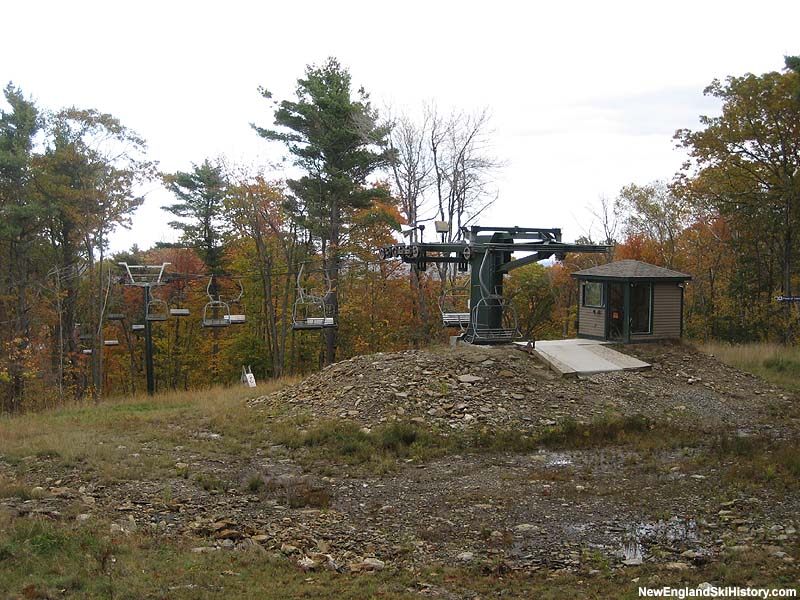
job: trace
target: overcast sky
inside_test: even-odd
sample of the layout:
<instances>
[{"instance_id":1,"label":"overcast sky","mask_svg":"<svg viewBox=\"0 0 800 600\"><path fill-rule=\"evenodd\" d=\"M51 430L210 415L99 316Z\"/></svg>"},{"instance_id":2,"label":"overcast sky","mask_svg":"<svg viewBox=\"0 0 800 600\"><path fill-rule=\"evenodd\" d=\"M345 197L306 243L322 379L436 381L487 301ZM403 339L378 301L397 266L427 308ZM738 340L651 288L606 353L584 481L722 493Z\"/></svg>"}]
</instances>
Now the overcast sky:
<instances>
[{"instance_id":1,"label":"overcast sky","mask_svg":"<svg viewBox=\"0 0 800 600\"><path fill-rule=\"evenodd\" d=\"M498 203L479 220L482 225L561 227L567 242L587 232L593 223L587 208L596 205L601 195L613 198L623 185L671 178L684 160L671 138L677 128L698 126L698 115L718 112L718 106L701 92L715 78L782 69L784 54L800 54L800 1L552 2L397 2L263 2L39 1L5 3L0 39L0 83L12 81L43 108L55 109L73 105L111 113L148 140L150 155L164 171L187 170L204 159L225 156L231 162L262 165L277 158L279 150L258 137L248 124L271 124L269 105L256 91L263 84L279 99L290 97L306 66L335 55L351 72L354 85L366 88L376 105L415 111L432 99L441 109L491 110L494 155L508 164L497 177ZM112 237L112 249L177 240L159 207L172 201L168 193L154 184L130 231L120 230Z\"/></svg>"}]
</instances>

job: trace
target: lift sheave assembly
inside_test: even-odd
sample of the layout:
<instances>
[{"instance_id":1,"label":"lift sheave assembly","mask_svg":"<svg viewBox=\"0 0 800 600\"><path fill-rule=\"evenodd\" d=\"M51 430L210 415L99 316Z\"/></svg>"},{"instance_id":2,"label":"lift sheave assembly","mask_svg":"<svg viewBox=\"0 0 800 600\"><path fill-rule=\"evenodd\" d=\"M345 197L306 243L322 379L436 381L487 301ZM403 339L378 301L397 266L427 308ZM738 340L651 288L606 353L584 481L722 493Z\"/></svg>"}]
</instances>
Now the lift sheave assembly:
<instances>
[{"instance_id":1,"label":"lift sheave assembly","mask_svg":"<svg viewBox=\"0 0 800 600\"><path fill-rule=\"evenodd\" d=\"M470 271L468 287L447 286L440 302L443 326L461 328L461 339L473 344L499 344L512 342L520 337L516 311L512 302L503 296L503 276L513 269L553 257L562 260L567 253L587 252L598 253L607 251L608 246L600 245L561 243L561 229L474 226L462 229L466 239L453 242L439 242L391 245L381 248L378 253L381 259L400 258L417 270L425 271L429 263L452 265L462 272ZM514 260L511 255L516 252L526 252L527 256ZM466 313L464 303L467 298L469 302Z\"/></svg>"}]
</instances>

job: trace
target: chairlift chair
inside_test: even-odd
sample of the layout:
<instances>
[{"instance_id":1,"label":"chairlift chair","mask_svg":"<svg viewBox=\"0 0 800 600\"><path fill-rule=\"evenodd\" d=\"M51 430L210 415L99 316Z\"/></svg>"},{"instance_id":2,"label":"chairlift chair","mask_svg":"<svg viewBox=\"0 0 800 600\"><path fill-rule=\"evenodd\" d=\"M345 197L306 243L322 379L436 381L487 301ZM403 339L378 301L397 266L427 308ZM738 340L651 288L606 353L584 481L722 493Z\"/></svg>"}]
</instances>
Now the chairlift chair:
<instances>
[{"instance_id":1,"label":"chairlift chair","mask_svg":"<svg viewBox=\"0 0 800 600\"><path fill-rule=\"evenodd\" d=\"M218 300L211 300L204 306L202 322L203 327L215 328L218 327L226 327L231 325L231 317L229 305L225 302Z\"/></svg>"},{"instance_id":2,"label":"chairlift chair","mask_svg":"<svg viewBox=\"0 0 800 600\"><path fill-rule=\"evenodd\" d=\"M328 281L328 290L324 296L319 296L309 293L300 285L304 264L301 264L297 279L297 292L292 313L292 330L317 330L336 327L335 319L330 313L330 306L324 301L331 289L330 281Z\"/></svg>"},{"instance_id":3,"label":"chairlift chair","mask_svg":"<svg viewBox=\"0 0 800 600\"><path fill-rule=\"evenodd\" d=\"M169 315L172 317L185 317L190 316L190 308L176 307L178 308L169 308Z\"/></svg>"},{"instance_id":4,"label":"chairlift chair","mask_svg":"<svg viewBox=\"0 0 800 600\"><path fill-rule=\"evenodd\" d=\"M214 328L226 327L230 326L230 310L229 305L220 299L218 295L215 297L211 290L215 277L213 274L209 279L206 290L209 301L203 308L202 323L203 327Z\"/></svg>"},{"instance_id":5,"label":"chairlift chair","mask_svg":"<svg viewBox=\"0 0 800 600\"><path fill-rule=\"evenodd\" d=\"M169 316L169 308L166 301L156 298L151 298L147 304L146 311L146 320L151 322L164 321L168 320Z\"/></svg>"},{"instance_id":6,"label":"chairlift chair","mask_svg":"<svg viewBox=\"0 0 800 600\"><path fill-rule=\"evenodd\" d=\"M445 290L439 300L439 307L442 317L442 322L444 327L457 327L463 330L468 326L470 321L469 300L470 291L468 286L455 286Z\"/></svg>"},{"instance_id":7,"label":"chairlift chair","mask_svg":"<svg viewBox=\"0 0 800 600\"><path fill-rule=\"evenodd\" d=\"M121 313L109 313L105 318L109 321L122 321L125 319L125 315Z\"/></svg>"},{"instance_id":8,"label":"chairlift chair","mask_svg":"<svg viewBox=\"0 0 800 600\"><path fill-rule=\"evenodd\" d=\"M134 332L139 332L144 331L146 325L142 324L132 324L131 329Z\"/></svg>"},{"instance_id":9,"label":"chairlift chair","mask_svg":"<svg viewBox=\"0 0 800 600\"><path fill-rule=\"evenodd\" d=\"M510 343L521 337L518 325L518 319L515 304L499 295L491 295L480 299L472 309L469 325L462 338L469 343L478 344ZM486 309L499 311L502 320L495 326L488 326L479 322L478 317L481 311Z\"/></svg>"},{"instance_id":10,"label":"chairlift chair","mask_svg":"<svg viewBox=\"0 0 800 600\"><path fill-rule=\"evenodd\" d=\"M298 296L293 307L293 316L292 329L297 330L316 330L335 327L334 317L328 315L328 308L323 298L302 293L304 294Z\"/></svg>"},{"instance_id":11,"label":"chairlift chair","mask_svg":"<svg viewBox=\"0 0 800 600\"><path fill-rule=\"evenodd\" d=\"M115 346L119 346L120 344L119 340L115 339L108 339L103 342L104 346L108 346L111 347Z\"/></svg>"}]
</instances>

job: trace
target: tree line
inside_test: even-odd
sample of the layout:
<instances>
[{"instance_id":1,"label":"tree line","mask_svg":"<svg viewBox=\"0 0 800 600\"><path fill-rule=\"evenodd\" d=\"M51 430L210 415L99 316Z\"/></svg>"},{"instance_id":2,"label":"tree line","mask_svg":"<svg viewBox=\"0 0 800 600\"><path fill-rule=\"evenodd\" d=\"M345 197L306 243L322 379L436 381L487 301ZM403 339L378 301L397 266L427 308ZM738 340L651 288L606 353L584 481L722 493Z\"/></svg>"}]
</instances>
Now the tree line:
<instances>
[{"instance_id":1,"label":"tree line","mask_svg":"<svg viewBox=\"0 0 800 600\"><path fill-rule=\"evenodd\" d=\"M143 342L132 326L144 320L149 298L125 282L117 264L170 264L163 285L152 290L152 300L188 309L190 316L152 324L157 388L178 389L235 381L245 364L261 379L305 372L354 354L416 347L447 338L440 324L438 302L446 288L459 282L458 272L432 268L424 274L376 258L375 249L400 237L417 242L432 219L452 224L442 239L452 241L498 197L492 181L502 163L492 152L489 111L444 113L432 104L420 116L378 114L365 90L354 90L349 72L333 58L307 68L292 99L274 100L267 89L260 90L272 113L272 124L253 124L254 134L282 147L295 166L298 177L280 181L267 168L257 171L207 157L186 171L162 174L147 156L145 141L110 115L87 109L42 110L11 83L3 90L8 108L0 112L0 393L4 411L55 405L69 399L138 392L143 386ZM705 91L722 102L721 116L703 117L699 131L678 130L674 140L687 153L687 163L671 180L626 185L613 200L602 199L594 212L601 226L600 241L614 245L613 258L635 258L690 273L694 278L687 295L687 332L694 337L732 340L763 339L794 341L798 324L797 307L775 303L774 295L791 296L798 288L797 238L800 148L800 88L797 58L788 57L784 71L714 81ZM578 290L568 274L605 258L577 255L551 267L533 265L514 271L505 290L517 307L525 337L572 336ZM175 198L165 209L181 236L179 244L108 254L109 235L129 223L148 181L160 181ZM322 298L339 327L313 331L293 330L293 309L305 295ZM228 301L247 317L243 325L207 330L199 318L214 298Z\"/></svg>"}]
</instances>

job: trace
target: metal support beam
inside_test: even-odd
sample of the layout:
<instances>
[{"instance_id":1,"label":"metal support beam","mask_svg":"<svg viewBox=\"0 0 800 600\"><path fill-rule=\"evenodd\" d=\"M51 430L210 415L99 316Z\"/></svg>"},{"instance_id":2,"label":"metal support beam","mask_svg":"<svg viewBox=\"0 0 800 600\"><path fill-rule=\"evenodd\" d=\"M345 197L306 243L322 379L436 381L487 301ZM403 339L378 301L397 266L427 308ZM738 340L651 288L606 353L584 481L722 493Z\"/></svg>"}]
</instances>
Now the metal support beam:
<instances>
[{"instance_id":1,"label":"metal support beam","mask_svg":"<svg viewBox=\"0 0 800 600\"><path fill-rule=\"evenodd\" d=\"M147 391L148 395L154 395L155 391L154 371L151 321L146 318L147 304L149 300L149 286L142 286L143 296L143 311L146 313L143 315L145 327L145 359L146 371Z\"/></svg>"},{"instance_id":2,"label":"metal support beam","mask_svg":"<svg viewBox=\"0 0 800 600\"><path fill-rule=\"evenodd\" d=\"M498 269L503 272L507 273L512 270L523 266L543 260L552 256L552 253L547 253L537 252L525 257L507 262L499 266Z\"/></svg>"}]
</instances>

